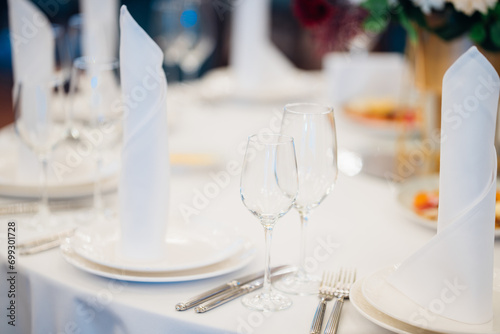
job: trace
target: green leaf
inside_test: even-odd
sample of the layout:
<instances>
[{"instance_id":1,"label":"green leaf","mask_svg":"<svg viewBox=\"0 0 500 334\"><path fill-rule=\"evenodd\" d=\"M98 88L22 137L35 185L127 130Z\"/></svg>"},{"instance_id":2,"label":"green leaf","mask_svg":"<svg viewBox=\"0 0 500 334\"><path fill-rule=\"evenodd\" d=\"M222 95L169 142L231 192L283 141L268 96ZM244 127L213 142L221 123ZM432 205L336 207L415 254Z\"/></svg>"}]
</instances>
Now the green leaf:
<instances>
[{"instance_id":1,"label":"green leaf","mask_svg":"<svg viewBox=\"0 0 500 334\"><path fill-rule=\"evenodd\" d=\"M490 36L493 43L496 47L500 47L500 21L497 21L493 22L490 28Z\"/></svg>"},{"instance_id":2,"label":"green leaf","mask_svg":"<svg viewBox=\"0 0 500 334\"><path fill-rule=\"evenodd\" d=\"M498 2L494 8L493 10L496 15L500 16L500 2Z\"/></svg>"},{"instance_id":3,"label":"green leaf","mask_svg":"<svg viewBox=\"0 0 500 334\"><path fill-rule=\"evenodd\" d=\"M469 36L473 41L480 44L481 43L486 39L487 35L486 29L485 29L484 25L478 22L472 26L470 31Z\"/></svg>"},{"instance_id":4,"label":"green leaf","mask_svg":"<svg viewBox=\"0 0 500 334\"><path fill-rule=\"evenodd\" d=\"M385 17L377 16L379 17L373 16L368 16L363 23L363 26L365 30L372 32L379 33L381 32L387 27L388 23L388 19Z\"/></svg>"},{"instance_id":5,"label":"green leaf","mask_svg":"<svg viewBox=\"0 0 500 334\"><path fill-rule=\"evenodd\" d=\"M372 15L382 12L387 10L388 6L388 1L386 0L365 0L362 4L361 2L361 7L365 8L365 9L369 10Z\"/></svg>"},{"instance_id":6,"label":"green leaf","mask_svg":"<svg viewBox=\"0 0 500 334\"><path fill-rule=\"evenodd\" d=\"M401 24L405 29L407 32L408 36L412 42L417 42L418 38L418 34L416 30L408 18L404 13L405 12L399 12L397 16Z\"/></svg>"}]
</instances>

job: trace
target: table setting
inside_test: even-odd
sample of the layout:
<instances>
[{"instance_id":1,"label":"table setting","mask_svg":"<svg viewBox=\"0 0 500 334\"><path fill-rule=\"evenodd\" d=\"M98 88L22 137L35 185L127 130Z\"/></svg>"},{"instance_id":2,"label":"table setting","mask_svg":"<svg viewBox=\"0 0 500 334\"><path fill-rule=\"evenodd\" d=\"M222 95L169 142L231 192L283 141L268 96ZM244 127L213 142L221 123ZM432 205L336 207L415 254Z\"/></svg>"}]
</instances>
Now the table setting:
<instances>
[{"instance_id":1,"label":"table setting","mask_svg":"<svg viewBox=\"0 0 500 334\"><path fill-rule=\"evenodd\" d=\"M270 6L268 1L246 2L234 7L229 67L214 70L201 79L195 79L213 45L190 67L183 62L191 51L173 60L169 43L181 43L191 30L176 38L168 21L179 15L183 28L213 29L196 20L214 20L217 15L206 15L203 0L178 6L157 0L152 3L153 29L147 29L132 7L111 1L102 7L95 0L80 0L81 13L73 17L64 43L59 41L49 15L29 0L8 0L11 36L26 36L26 19L38 27L26 43L12 44L13 74L13 122L0 129L0 248L2 333L285 333L365 334L408 333L500 334L500 259L496 138L500 88L500 77L482 48L470 45L447 67L440 88L438 155L437 169L420 172L436 162L435 146L423 155L415 143L426 143L430 110L423 110L409 85L411 66L401 55L373 55L333 52L323 59L324 72L298 70L269 39ZM170 81L170 67L178 67L181 82ZM402 176L404 158L415 170ZM268 22L251 30L253 21ZM294 10L304 9L296 0ZM378 115L363 115L367 109Z\"/></svg>"}]
</instances>

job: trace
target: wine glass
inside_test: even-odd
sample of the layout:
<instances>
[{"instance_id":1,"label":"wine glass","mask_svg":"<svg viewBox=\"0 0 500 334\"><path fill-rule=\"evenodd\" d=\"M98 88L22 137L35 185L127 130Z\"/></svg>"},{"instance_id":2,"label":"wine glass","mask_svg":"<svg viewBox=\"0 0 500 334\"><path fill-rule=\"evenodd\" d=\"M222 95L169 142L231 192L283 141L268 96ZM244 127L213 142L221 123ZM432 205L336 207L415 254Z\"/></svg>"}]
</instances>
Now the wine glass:
<instances>
[{"instance_id":1,"label":"wine glass","mask_svg":"<svg viewBox=\"0 0 500 334\"><path fill-rule=\"evenodd\" d=\"M285 309L291 306L292 302L288 297L272 290L270 276L270 252L272 233L277 220L288 212L292 207L298 192L298 177L293 138L277 134L270 135L254 135L249 137L242 169L240 188L240 192L243 203L251 213L259 219L265 231L265 274L263 291L247 295L242 301L244 305L252 309L262 311L276 311Z\"/></svg>"},{"instance_id":2,"label":"wine glass","mask_svg":"<svg viewBox=\"0 0 500 334\"><path fill-rule=\"evenodd\" d=\"M210 2L199 0L155 0L152 5L152 12L151 25L152 34L155 40L160 46L164 52L164 65L169 68L168 75L174 75L173 80L189 80L197 77L200 69L206 59L208 58L215 48L216 38L216 20L214 8Z\"/></svg>"},{"instance_id":3,"label":"wine glass","mask_svg":"<svg viewBox=\"0 0 500 334\"><path fill-rule=\"evenodd\" d=\"M336 181L338 173L337 160L337 143L334 117L332 108L312 103L296 103L285 105L284 114L281 126L281 134L292 136L295 140L299 183L299 193L294 205L300 215L301 225L300 259L297 272L277 282L274 286L284 292L301 295L314 294L318 291L319 278L308 274L305 270L306 232L310 214L326 197L332 190Z\"/></svg>"},{"instance_id":4,"label":"wine glass","mask_svg":"<svg viewBox=\"0 0 500 334\"><path fill-rule=\"evenodd\" d=\"M61 113L59 109L63 108L64 92L63 82L54 78L45 81L41 80L37 81L22 81L17 83L14 92L15 131L21 142L27 146L31 151L35 153L41 165L41 175L40 179L41 197L39 205L39 209L32 222L32 226L41 231L54 227L58 225L58 221L51 215L48 204L48 173L50 154L57 144L64 138L65 132L65 127L64 120L58 117Z\"/></svg>"},{"instance_id":5,"label":"wine glass","mask_svg":"<svg viewBox=\"0 0 500 334\"><path fill-rule=\"evenodd\" d=\"M70 82L70 106L67 118L67 129L68 137L82 145L90 146L96 163L94 183L94 210L97 217L102 218L103 211L102 186L103 152L114 147L119 143L121 136L121 122L123 114L123 106L121 94L119 72L119 62L115 59L106 60L93 57L79 57L74 60Z\"/></svg>"}]
</instances>

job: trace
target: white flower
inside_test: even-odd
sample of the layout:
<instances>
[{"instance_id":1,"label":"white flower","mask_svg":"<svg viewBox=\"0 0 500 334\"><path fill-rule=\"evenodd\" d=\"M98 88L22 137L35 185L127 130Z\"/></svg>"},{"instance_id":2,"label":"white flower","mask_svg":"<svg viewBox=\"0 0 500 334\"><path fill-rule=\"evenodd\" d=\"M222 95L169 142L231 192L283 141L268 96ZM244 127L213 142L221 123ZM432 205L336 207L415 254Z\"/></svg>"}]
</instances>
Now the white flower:
<instances>
[{"instance_id":1,"label":"white flower","mask_svg":"<svg viewBox=\"0 0 500 334\"><path fill-rule=\"evenodd\" d=\"M497 2L497 0L446 0L453 4L456 10L460 11L470 16L476 11L486 14L489 8L493 8Z\"/></svg>"},{"instance_id":2,"label":"white flower","mask_svg":"<svg viewBox=\"0 0 500 334\"><path fill-rule=\"evenodd\" d=\"M443 9L445 4L445 0L412 0L412 1L415 5L420 7L425 14L429 14L433 9L439 10ZM473 1L475 0L470 0Z\"/></svg>"}]
</instances>

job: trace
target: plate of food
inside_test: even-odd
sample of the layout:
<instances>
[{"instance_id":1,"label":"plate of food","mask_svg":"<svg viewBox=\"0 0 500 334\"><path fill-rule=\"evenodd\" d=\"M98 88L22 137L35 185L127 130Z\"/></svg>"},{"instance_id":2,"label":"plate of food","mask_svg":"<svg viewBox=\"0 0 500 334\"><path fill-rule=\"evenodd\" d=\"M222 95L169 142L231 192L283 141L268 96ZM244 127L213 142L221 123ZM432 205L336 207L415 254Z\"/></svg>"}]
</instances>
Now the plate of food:
<instances>
[{"instance_id":1,"label":"plate of food","mask_svg":"<svg viewBox=\"0 0 500 334\"><path fill-rule=\"evenodd\" d=\"M397 196L397 201L402 213L410 220L419 224L433 229L437 229L437 222L439 203L439 174L431 174L433 175L420 176L412 178L401 184ZM496 204L495 213L495 236L500 238L500 188L497 182Z\"/></svg>"},{"instance_id":2,"label":"plate of food","mask_svg":"<svg viewBox=\"0 0 500 334\"><path fill-rule=\"evenodd\" d=\"M400 133L403 129L413 134L417 132L417 125L418 115L417 108L412 106L401 104L396 99L388 97L366 97L351 100L345 103L342 108L346 116L352 121L359 125L371 130L374 134L395 136Z\"/></svg>"}]
</instances>

